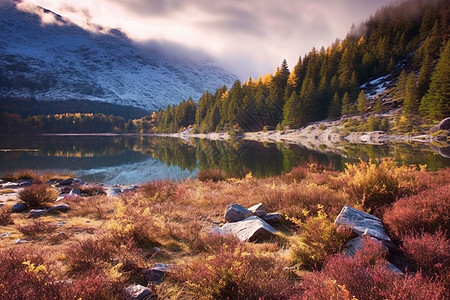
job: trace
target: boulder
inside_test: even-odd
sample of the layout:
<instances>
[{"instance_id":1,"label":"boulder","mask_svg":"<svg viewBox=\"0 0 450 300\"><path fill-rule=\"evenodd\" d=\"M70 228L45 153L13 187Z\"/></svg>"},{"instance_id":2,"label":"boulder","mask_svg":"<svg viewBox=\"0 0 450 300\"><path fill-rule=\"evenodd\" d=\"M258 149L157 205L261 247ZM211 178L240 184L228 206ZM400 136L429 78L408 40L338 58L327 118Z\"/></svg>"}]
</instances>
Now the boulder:
<instances>
[{"instance_id":1,"label":"boulder","mask_svg":"<svg viewBox=\"0 0 450 300\"><path fill-rule=\"evenodd\" d=\"M361 235L365 233L371 236L381 240L390 241L390 239L385 232L383 225L380 219L374 216L361 211L346 205L345 205L335 220L335 224L339 226L351 227L356 235Z\"/></svg>"},{"instance_id":2,"label":"boulder","mask_svg":"<svg viewBox=\"0 0 450 300\"><path fill-rule=\"evenodd\" d=\"M56 205L48 209L47 211L51 211L68 212L66 211L70 210L70 206L71 205L62 203L57 205Z\"/></svg>"},{"instance_id":3,"label":"boulder","mask_svg":"<svg viewBox=\"0 0 450 300\"><path fill-rule=\"evenodd\" d=\"M123 193L135 191L140 187L136 185L133 186L125 189L121 192Z\"/></svg>"},{"instance_id":4,"label":"boulder","mask_svg":"<svg viewBox=\"0 0 450 300\"><path fill-rule=\"evenodd\" d=\"M76 185L83 185L86 183L81 180L77 178L70 178L65 180L64 180L58 183L60 184L57 185L61 186Z\"/></svg>"},{"instance_id":5,"label":"boulder","mask_svg":"<svg viewBox=\"0 0 450 300\"><path fill-rule=\"evenodd\" d=\"M24 187L32 185L33 181L33 179L27 179L25 180L21 180L18 182L18 186L20 187Z\"/></svg>"},{"instance_id":6,"label":"boulder","mask_svg":"<svg viewBox=\"0 0 450 300\"><path fill-rule=\"evenodd\" d=\"M250 211L255 215L259 217L265 217L263 216L267 215L267 211L265 207L262 203L257 203L259 204L254 205L247 209Z\"/></svg>"},{"instance_id":7,"label":"boulder","mask_svg":"<svg viewBox=\"0 0 450 300\"><path fill-rule=\"evenodd\" d=\"M46 209L32 209L29 214L28 217L29 218L38 218L42 216L48 212L48 210Z\"/></svg>"},{"instance_id":8,"label":"boulder","mask_svg":"<svg viewBox=\"0 0 450 300\"><path fill-rule=\"evenodd\" d=\"M12 189L17 188L19 187L19 183L13 182L8 182L2 185L3 190L4 189Z\"/></svg>"},{"instance_id":9,"label":"boulder","mask_svg":"<svg viewBox=\"0 0 450 300\"><path fill-rule=\"evenodd\" d=\"M121 189L117 187L115 187L111 188L107 193L107 196L113 197L118 196L122 193L122 190Z\"/></svg>"},{"instance_id":10,"label":"boulder","mask_svg":"<svg viewBox=\"0 0 450 300\"><path fill-rule=\"evenodd\" d=\"M22 212L27 210L28 208L26 204L24 203L16 203L16 204L12 206L12 211L15 212Z\"/></svg>"},{"instance_id":11,"label":"boulder","mask_svg":"<svg viewBox=\"0 0 450 300\"><path fill-rule=\"evenodd\" d=\"M260 241L263 240L270 239L276 231L273 227L260 218L256 216L252 216L238 222L227 223L220 227L220 232L225 233L234 234L240 240L246 242Z\"/></svg>"},{"instance_id":12,"label":"boulder","mask_svg":"<svg viewBox=\"0 0 450 300\"><path fill-rule=\"evenodd\" d=\"M348 241L343 250L342 251L345 255L350 257L354 257L357 251L362 249L363 245L362 246L362 242L365 236L368 236L370 240L374 241L381 246L381 250L387 254L385 255L389 255L389 249L384 242L375 238L365 234L366 235L359 236ZM389 261L386 266L386 268L390 271L394 273L401 274L406 274L398 268L393 264Z\"/></svg>"},{"instance_id":13,"label":"boulder","mask_svg":"<svg viewBox=\"0 0 450 300\"><path fill-rule=\"evenodd\" d=\"M156 295L153 294L148 288L138 284L136 285L125 288L126 298L127 299L133 300L156 299Z\"/></svg>"},{"instance_id":14,"label":"boulder","mask_svg":"<svg viewBox=\"0 0 450 300\"><path fill-rule=\"evenodd\" d=\"M381 250L387 254L389 253L389 250L387 246L381 241L369 235L363 235L352 239L347 242L342 251L342 253L346 255L347 256L354 257L357 251L362 249L363 247L362 241L366 236L371 240L377 243L381 248Z\"/></svg>"},{"instance_id":15,"label":"boulder","mask_svg":"<svg viewBox=\"0 0 450 300\"><path fill-rule=\"evenodd\" d=\"M262 217L263 220L272 226L276 226L280 224L283 219L283 217L281 213L269 213Z\"/></svg>"},{"instance_id":16,"label":"boulder","mask_svg":"<svg viewBox=\"0 0 450 300\"><path fill-rule=\"evenodd\" d=\"M237 222L245 219L251 216L253 216L253 213L245 208L237 204L231 204L226 207L225 214L225 218L227 222Z\"/></svg>"},{"instance_id":17,"label":"boulder","mask_svg":"<svg viewBox=\"0 0 450 300\"><path fill-rule=\"evenodd\" d=\"M145 278L148 283L159 284L163 281L164 277L169 271L172 266L171 264L157 263L152 268L146 269L142 271Z\"/></svg>"},{"instance_id":18,"label":"boulder","mask_svg":"<svg viewBox=\"0 0 450 300\"><path fill-rule=\"evenodd\" d=\"M443 119L439 124L435 126L430 129L430 132L435 132L441 130L450 130L450 117L446 117L448 118Z\"/></svg>"}]
</instances>

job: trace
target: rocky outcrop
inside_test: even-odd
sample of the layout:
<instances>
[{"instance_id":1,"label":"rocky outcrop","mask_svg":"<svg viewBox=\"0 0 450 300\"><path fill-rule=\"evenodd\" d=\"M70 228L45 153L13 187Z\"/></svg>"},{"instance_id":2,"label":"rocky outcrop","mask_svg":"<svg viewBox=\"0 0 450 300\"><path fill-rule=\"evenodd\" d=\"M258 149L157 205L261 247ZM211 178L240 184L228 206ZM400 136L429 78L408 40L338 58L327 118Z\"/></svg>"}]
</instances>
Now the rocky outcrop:
<instances>
[{"instance_id":1,"label":"rocky outcrop","mask_svg":"<svg viewBox=\"0 0 450 300\"><path fill-rule=\"evenodd\" d=\"M342 252L348 256L355 256L357 252L363 248L363 243L365 238L369 239L380 245L381 250L387 257L390 256L390 247L393 247L391 240L387 235L380 219L376 217L346 205L342 209L334 223L340 227L348 228L352 228L353 233L357 235L357 236L346 243ZM389 262L386 268L395 273L404 274L404 272L402 271L390 262Z\"/></svg>"},{"instance_id":2,"label":"rocky outcrop","mask_svg":"<svg viewBox=\"0 0 450 300\"><path fill-rule=\"evenodd\" d=\"M441 130L450 130L450 117L443 119L439 124L431 128L430 131L431 133L434 132Z\"/></svg>"},{"instance_id":3,"label":"rocky outcrop","mask_svg":"<svg viewBox=\"0 0 450 300\"><path fill-rule=\"evenodd\" d=\"M220 232L225 233L233 234L240 240L244 242L250 242L266 240L271 238L276 231L273 227L266 222L260 218L256 216L252 216L238 222L227 223L220 227Z\"/></svg>"},{"instance_id":4,"label":"rocky outcrop","mask_svg":"<svg viewBox=\"0 0 450 300\"><path fill-rule=\"evenodd\" d=\"M28 208L26 204L25 203L21 203L19 202L12 206L12 211L15 212L22 212L27 210Z\"/></svg>"}]
</instances>

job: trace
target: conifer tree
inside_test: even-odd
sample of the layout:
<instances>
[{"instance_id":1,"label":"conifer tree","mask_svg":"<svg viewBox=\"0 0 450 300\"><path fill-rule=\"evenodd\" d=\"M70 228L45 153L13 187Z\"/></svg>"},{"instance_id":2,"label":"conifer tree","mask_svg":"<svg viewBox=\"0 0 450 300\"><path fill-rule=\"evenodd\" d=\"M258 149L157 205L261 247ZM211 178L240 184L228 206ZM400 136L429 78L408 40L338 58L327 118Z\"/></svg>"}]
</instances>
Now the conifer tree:
<instances>
[{"instance_id":1,"label":"conifer tree","mask_svg":"<svg viewBox=\"0 0 450 300\"><path fill-rule=\"evenodd\" d=\"M342 99L342 105L341 114L343 115L347 115L347 119L353 112L353 104L350 99L348 92L345 92L345 93Z\"/></svg>"},{"instance_id":2,"label":"conifer tree","mask_svg":"<svg viewBox=\"0 0 450 300\"><path fill-rule=\"evenodd\" d=\"M299 98L296 92L294 90L291 95L287 100L284 106L283 113L283 120L282 125L286 126L290 126L291 128L295 128L299 126L300 126L302 120L301 119L300 103Z\"/></svg>"},{"instance_id":3,"label":"conifer tree","mask_svg":"<svg viewBox=\"0 0 450 300\"><path fill-rule=\"evenodd\" d=\"M365 94L365 90L361 90L358 96L357 103L357 109L360 114L363 114L368 111L367 110L369 105L369 100Z\"/></svg>"},{"instance_id":4,"label":"conifer tree","mask_svg":"<svg viewBox=\"0 0 450 300\"><path fill-rule=\"evenodd\" d=\"M431 81L428 92L422 99L420 109L426 118L438 120L450 116L450 41L447 41L431 78Z\"/></svg>"},{"instance_id":5,"label":"conifer tree","mask_svg":"<svg viewBox=\"0 0 450 300\"><path fill-rule=\"evenodd\" d=\"M334 96L331 103L330 104L328 112L328 118L331 119L339 118L341 115L341 108L342 110L341 100L338 94L338 92L335 92Z\"/></svg>"}]
</instances>

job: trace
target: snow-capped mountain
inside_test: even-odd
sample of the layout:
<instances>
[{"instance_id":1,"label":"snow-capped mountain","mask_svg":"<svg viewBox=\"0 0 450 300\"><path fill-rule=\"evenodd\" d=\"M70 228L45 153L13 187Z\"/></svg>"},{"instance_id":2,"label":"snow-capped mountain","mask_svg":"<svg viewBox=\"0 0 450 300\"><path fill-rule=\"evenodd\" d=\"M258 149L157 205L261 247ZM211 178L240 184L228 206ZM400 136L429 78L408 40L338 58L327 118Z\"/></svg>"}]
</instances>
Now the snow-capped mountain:
<instances>
[{"instance_id":1,"label":"snow-capped mountain","mask_svg":"<svg viewBox=\"0 0 450 300\"><path fill-rule=\"evenodd\" d=\"M101 34L85 30L59 15L40 7L33 7L40 15L20 10L16 6L18 1L0 1L0 97L26 98L33 97L37 100L65 100L74 99L100 101L143 108L149 110L155 110L191 97L196 100L207 89L213 91L224 85L231 86L237 77L208 60L197 61L177 60L165 57L155 50L137 45L118 30L103 30ZM52 20L45 23L41 20Z\"/></svg>"}]
</instances>

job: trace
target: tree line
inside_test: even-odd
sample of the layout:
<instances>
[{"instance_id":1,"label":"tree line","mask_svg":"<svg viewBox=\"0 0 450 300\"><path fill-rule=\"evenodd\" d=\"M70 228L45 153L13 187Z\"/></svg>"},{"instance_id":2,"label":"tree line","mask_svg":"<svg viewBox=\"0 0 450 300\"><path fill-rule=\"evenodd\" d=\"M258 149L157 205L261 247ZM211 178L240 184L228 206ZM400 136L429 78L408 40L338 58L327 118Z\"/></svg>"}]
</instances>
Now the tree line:
<instances>
[{"instance_id":1,"label":"tree line","mask_svg":"<svg viewBox=\"0 0 450 300\"><path fill-rule=\"evenodd\" d=\"M153 119L158 125L152 129L159 132L174 132L193 124L198 132L227 131L255 131L270 128L297 128L313 121L339 118L344 115L378 113L382 105L368 98L361 84L375 78L402 70L395 88L395 96L400 105L404 105L404 114L398 124L407 130L423 121L436 120L450 115L449 60L449 25L450 5L448 1L440 0L410 0L396 6L382 8L376 14L363 24L352 29L344 40L337 40L327 48L313 49L296 63L291 72L285 59L274 73L243 82L236 81L230 89L223 87L212 93L206 90L196 103L191 99L157 112Z\"/></svg>"}]
</instances>

